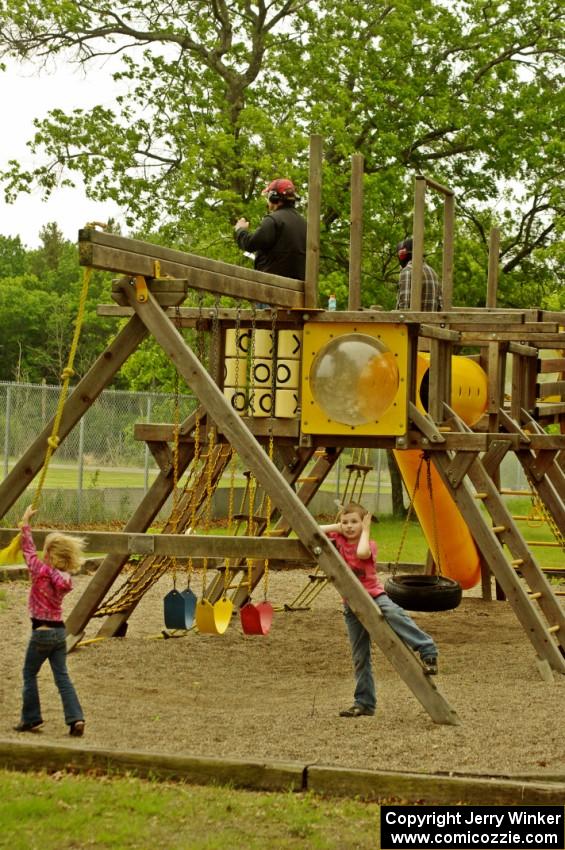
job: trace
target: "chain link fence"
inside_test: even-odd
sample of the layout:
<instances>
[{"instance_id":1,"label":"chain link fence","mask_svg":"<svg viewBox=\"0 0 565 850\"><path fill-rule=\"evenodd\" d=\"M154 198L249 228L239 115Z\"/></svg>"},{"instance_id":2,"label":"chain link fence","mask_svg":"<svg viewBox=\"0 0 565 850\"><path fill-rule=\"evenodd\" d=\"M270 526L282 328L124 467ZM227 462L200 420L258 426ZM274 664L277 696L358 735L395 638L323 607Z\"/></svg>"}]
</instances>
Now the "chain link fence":
<instances>
[{"instance_id":1,"label":"chain link fence","mask_svg":"<svg viewBox=\"0 0 565 850\"><path fill-rule=\"evenodd\" d=\"M174 394L104 390L53 455L41 497L41 521L59 524L91 524L128 521L159 471L157 465L145 443L134 439L134 426L138 423L171 423L175 421L176 399ZM0 469L4 478L55 415L60 390L58 386L0 382ZM375 449L364 453L364 462L372 467L363 486L363 502L375 515L391 513L390 480L385 451ZM347 467L355 457L350 450L344 452L310 507L315 515L335 513L335 500L342 500L351 474ZM526 491L527 483L519 461L512 455L505 457L502 467L503 486ZM14 526L35 492L36 479L1 521L3 525ZM194 396L183 394L178 397L178 416L180 422L196 409L197 401ZM220 515L225 515L225 500L218 491L217 510ZM170 499L158 515L162 520L171 513Z\"/></svg>"},{"instance_id":2,"label":"chain link fence","mask_svg":"<svg viewBox=\"0 0 565 850\"><path fill-rule=\"evenodd\" d=\"M104 390L58 448L51 460L41 500L42 519L66 523L93 523L127 519L145 493L158 472L158 467L146 444L134 438L134 424L152 422L171 423L175 422L176 398L173 394ZM55 415L60 392L59 386L14 383L0 383L0 463L4 478ZM10 525L18 519L25 504L29 504L35 490L37 478L3 520ZM197 407L194 396L180 395L178 399L178 416L180 422Z\"/></svg>"}]
</instances>

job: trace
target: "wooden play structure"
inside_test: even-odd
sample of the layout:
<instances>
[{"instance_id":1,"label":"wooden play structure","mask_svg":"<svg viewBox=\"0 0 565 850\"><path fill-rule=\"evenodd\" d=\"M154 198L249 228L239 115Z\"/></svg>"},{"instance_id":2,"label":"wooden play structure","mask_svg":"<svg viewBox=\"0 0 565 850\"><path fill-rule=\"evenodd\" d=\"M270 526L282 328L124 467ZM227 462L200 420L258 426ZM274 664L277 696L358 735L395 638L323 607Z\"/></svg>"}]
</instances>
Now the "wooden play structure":
<instances>
[{"instance_id":1,"label":"wooden play structure","mask_svg":"<svg viewBox=\"0 0 565 850\"><path fill-rule=\"evenodd\" d=\"M234 611L250 604L254 588L260 591L266 570L295 566L319 571L345 598L435 723L455 724L457 716L413 653L398 639L309 512L308 505L344 449L392 448L402 469L403 459L430 458L435 488L458 523L456 546L461 551L459 532L468 534L469 558L454 568L465 588L481 582L484 597L491 598L493 576L497 592L506 596L532 645L542 677L565 672L565 615L499 491L499 466L508 452L515 453L562 546L565 528L565 355L562 351L565 314L539 310L504 310L496 308L497 234L492 235L486 309L452 307L454 193L431 179L415 178L414 251L411 310L401 313L361 308L362 156L353 156L349 302L347 311L329 312L317 306L322 145L319 137L311 138L306 281L296 281L87 228L79 232L80 264L114 273L111 305L101 305L98 313L128 321L75 388L62 409L58 437L64 439L143 340L150 334L166 353L201 405L181 423L137 425L136 436L147 443L159 466L159 474L121 533L87 532L89 550L107 553L66 622L72 650L95 615L104 617L98 633L101 638L124 635L128 619L146 590L179 559L185 569L209 570L204 599L200 603L185 595L205 631L223 632ZM432 190L444 198L443 312L421 312L425 193ZM252 491L239 513L231 505L228 535L184 533L209 513L210 497L237 452ZM0 517L4 516L42 468L50 423L0 485ZM208 368L182 335L186 327L210 338ZM174 509L161 535L144 533L174 490ZM217 296L213 306L182 306L190 290ZM113 587L132 553L142 557L119 591ZM432 554L448 576L453 554L438 547ZM259 635L266 630L269 610L250 611ZM185 602L177 591L170 604L182 627ZM238 307L219 306L220 295L238 299ZM440 519L440 538L453 537L453 529ZM511 393L506 394L506 371L511 367ZM477 350L471 358L457 354L465 347ZM4 545L15 531L2 530L0 540ZM269 309L257 309L248 302L269 303ZM45 532L34 532L40 546Z\"/></svg>"}]
</instances>

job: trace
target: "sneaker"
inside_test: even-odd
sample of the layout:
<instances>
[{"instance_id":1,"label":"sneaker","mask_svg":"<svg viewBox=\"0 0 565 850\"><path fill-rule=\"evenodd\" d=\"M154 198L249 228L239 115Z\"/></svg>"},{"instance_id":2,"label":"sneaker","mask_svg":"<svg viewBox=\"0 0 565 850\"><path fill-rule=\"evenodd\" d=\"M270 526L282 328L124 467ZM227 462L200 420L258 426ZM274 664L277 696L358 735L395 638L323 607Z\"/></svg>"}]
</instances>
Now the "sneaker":
<instances>
[{"instance_id":1,"label":"sneaker","mask_svg":"<svg viewBox=\"0 0 565 850\"><path fill-rule=\"evenodd\" d=\"M342 717L351 717L370 716L374 716L375 711L359 704L355 704L349 708L340 711L339 714Z\"/></svg>"},{"instance_id":2,"label":"sneaker","mask_svg":"<svg viewBox=\"0 0 565 850\"><path fill-rule=\"evenodd\" d=\"M43 725L43 721L42 720L31 723L27 723L21 722L13 727L14 731L19 732L33 732L38 730Z\"/></svg>"},{"instance_id":3,"label":"sneaker","mask_svg":"<svg viewBox=\"0 0 565 850\"><path fill-rule=\"evenodd\" d=\"M422 658L422 662L424 669L425 674L430 676L438 674L438 664L437 657L428 657L426 658Z\"/></svg>"},{"instance_id":4,"label":"sneaker","mask_svg":"<svg viewBox=\"0 0 565 850\"><path fill-rule=\"evenodd\" d=\"M85 723L83 720L77 720L70 724L69 731L70 736L78 737L82 737L84 733Z\"/></svg>"}]
</instances>

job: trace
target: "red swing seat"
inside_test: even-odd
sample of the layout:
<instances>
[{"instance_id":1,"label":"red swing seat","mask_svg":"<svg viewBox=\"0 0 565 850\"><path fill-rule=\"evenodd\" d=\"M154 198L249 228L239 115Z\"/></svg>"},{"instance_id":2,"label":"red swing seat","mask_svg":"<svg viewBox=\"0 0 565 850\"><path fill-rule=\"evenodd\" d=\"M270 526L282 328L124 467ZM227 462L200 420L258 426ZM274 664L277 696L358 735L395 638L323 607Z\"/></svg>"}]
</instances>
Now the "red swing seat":
<instances>
[{"instance_id":1,"label":"red swing seat","mask_svg":"<svg viewBox=\"0 0 565 850\"><path fill-rule=\"evenodd\" d=\"M250 602L246 603L240 610L240 615L241 623L244 634L253 635L266 635L270 630L272 624L274 611L271 603L265 601L256 605Z\"/></svg>"}]
</instances>

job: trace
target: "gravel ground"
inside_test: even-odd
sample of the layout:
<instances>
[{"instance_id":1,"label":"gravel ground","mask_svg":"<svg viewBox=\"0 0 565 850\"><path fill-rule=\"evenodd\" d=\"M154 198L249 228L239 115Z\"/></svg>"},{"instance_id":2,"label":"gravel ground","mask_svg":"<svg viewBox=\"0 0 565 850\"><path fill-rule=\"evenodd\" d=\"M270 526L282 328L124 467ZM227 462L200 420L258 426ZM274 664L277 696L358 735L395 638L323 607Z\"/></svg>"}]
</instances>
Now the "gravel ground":
<instances>
[{"instance_id":1,"label":"gravel ground","mask_svg":"<svg viewBox=\"0 0 565 850\"><path fill-rule=\"evenodd\" d=\"M244 636L237 617L223 636L199 635L195 630L178 639L163 639L162 598L172 585L166 576L146 595L131 617L127 637L90 643L69 655L69 667L87 717L84 745L103 748L189 755L292 761L349 767L402 771L553 776L565 773L565 740L562 733L565 710L565 677L556 675L554 683L541 681L533 649L507 602L488 602L466 593L460 607L452 612L413 614L422 627L434 636L440 648L440 672L436 684L460 717L460 726L436 726L378 649L374 651L379 703L375 718L342 719L338 710L352 703L353 682L350 653L338 595L330 586L324 589L308 612L276 612L271 632L265 637ZM0 659L0 677L3 709L0 738L21 738L11 728L19 718L22 662L29 631L26 582L2 583L6 598L0 602L0 621L6 640ZM70 744L48 664L39 675L45 725L39 737L44 742ZM295 571L271 574L269 596L275 606L291 602L307 580L307 574ZM79 575L65 610L69 611L91 578ZM95 637L99 619L87 630L87 637Z\"/></svg>"}]
</instances>

